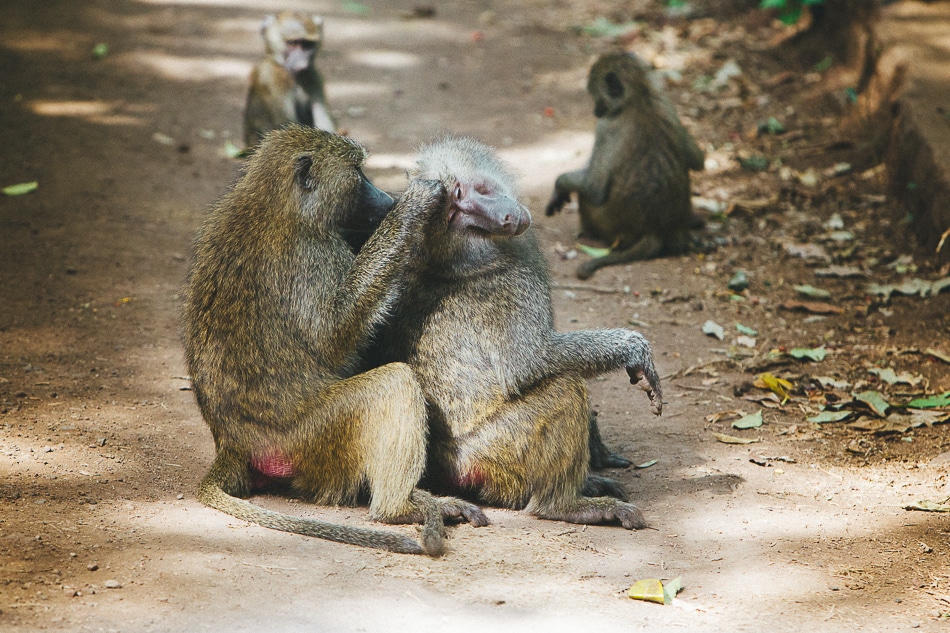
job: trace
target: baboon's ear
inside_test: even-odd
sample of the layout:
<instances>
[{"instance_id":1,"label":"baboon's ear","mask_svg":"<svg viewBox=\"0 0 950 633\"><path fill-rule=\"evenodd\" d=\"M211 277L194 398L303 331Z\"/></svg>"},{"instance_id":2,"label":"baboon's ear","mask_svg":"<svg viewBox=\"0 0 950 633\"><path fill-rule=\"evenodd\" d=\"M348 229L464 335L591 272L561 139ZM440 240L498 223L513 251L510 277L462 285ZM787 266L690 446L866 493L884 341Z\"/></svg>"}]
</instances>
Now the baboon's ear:
<instances>
[{"instance_id":1,"label":"baboon's ear","mask_svg":"<svg viewBox=\"0 0 950 633\"><path fill-rule=\"evenodd\" d=\"M299 187L306 191L311 191L315 188L316 184L311 174L311 170L313 163L313 157L307 153L297 158L295 169L295 179Z\"/></svg>"},{"instance_id":2,"label":"baboon's ear","mask_svg":"<svg viewBox=\"0 0 950 633\"><path fill-rule=\"evenodd\" d=\"M624 92L624 87L620 79L617 74L613 72L608 72L605 77L605 82L607 94L612 98L617 99L623 96Z\"/></svg>"}]
</instances>

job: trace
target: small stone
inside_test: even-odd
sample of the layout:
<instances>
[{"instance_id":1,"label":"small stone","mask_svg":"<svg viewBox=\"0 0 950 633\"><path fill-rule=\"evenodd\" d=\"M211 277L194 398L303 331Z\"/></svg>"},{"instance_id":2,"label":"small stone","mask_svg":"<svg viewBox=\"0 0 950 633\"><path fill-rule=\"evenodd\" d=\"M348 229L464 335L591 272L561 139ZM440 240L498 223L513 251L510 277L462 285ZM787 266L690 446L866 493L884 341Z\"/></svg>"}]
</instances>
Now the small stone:
<instances>
[{"instance_id":1,"label":"small stone","mask_svg":"<svg viewBox=\"0 0 950 633\"><path fill-rule=\"evenodd\" d=\"M176 498L178 500L182 500L184 499L184 495L182 494L178 494Z\"/></svg>"},{"instance_id":2,"label":"small stone","mask_svg":"<svg viewBox=\"0 0 950 633\"><path fill-rule=\"evenodd\" d=\"M122 584L115 579L105 580L104 587L108 589L115 589L122 588Z\"/></svg>"},{"instance_id":3,"label":"small stone","mask_svg":"<svg viewBox=\"0 0 950 633\"><path fill-rule=\"evenodd\" d=\"M746 271L738 270L727 283L729 289L735 292L741 292L745 290L749 287L749 281Z\"/></svg>"},{"instance_id":4,"label":"small stone","mask_svg":"<svg viewBox=\"0 0 950 633\"><path fill-rule=\"evenodd\" d=\"M98 570L99 567L97 563L91 563L87 565L87 569L90 571L94 571Z\"/></svg>"}]
</instances>

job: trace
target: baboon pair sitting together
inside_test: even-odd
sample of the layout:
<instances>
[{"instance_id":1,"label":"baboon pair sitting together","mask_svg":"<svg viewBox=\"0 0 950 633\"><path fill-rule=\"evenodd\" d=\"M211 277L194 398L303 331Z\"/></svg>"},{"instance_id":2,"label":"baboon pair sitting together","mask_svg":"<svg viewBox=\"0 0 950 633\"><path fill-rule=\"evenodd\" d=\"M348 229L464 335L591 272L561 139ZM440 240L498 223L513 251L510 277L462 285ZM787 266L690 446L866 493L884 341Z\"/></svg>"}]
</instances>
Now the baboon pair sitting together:
<instances>
[{"instance_id":1,"label":"baboon pair sitting together","mask_svg":"<svg viewBox=\"0 0 950 633\"><path fill-rule=\"evenodd\" d=\"M238 517L278 529L406 553L442 554L445 518L486 525L486 515L470 501L436 495L419 487L424 474L429 490L474 496L483 502L525 510L539 517L581 523L620 522L626 529L645 527L642 515L614 481L589 474L590 407L584 379L622 367L649 396L653 413L661 413L661 391L649 344L640 334L621 328L561 333L554 331L547 268L530 226L530 213L517 201L513 177L491 149L470 139L446 138L423 148L413 179L396 205L360 171L366 153L354 140L295 124L268 135L248 162L244 176L214 208L196 240L196 259L187 283L183 311L188 362L198 403L215 439L216 457L198 492L200 501ZM352 504L367 493L372 518L387 523L422 522L422 543L395 533L328 524L267 511L244 500L258 484L283 481L299 495L320 504Z\"/></svg>"}]
</instances>

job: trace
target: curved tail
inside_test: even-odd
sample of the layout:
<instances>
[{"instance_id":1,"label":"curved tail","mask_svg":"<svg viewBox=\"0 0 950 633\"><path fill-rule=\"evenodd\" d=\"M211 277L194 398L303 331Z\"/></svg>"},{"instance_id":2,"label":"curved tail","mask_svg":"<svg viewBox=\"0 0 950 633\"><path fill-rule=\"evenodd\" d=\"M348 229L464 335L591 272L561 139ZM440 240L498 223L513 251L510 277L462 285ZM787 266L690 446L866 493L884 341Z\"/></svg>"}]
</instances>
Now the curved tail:
<instances>
[{"instance_id":1,"label":"curved tail","mask_svg":"<svg viewBox=\"0 0 950 633\"><path fill-rule=\"evenodd\" d=\"M335 524L284 514L263 508L243 499L230 495L224 491L210 474L202 482L197 493L198 500L208 506L226 513L233 517L255 523L268 528L344 543L385 550L399 553L440 555L442 550L441 542L437 548L430 547L425 550L415 540L397 533Z\"/></svg>"}]
</instances>

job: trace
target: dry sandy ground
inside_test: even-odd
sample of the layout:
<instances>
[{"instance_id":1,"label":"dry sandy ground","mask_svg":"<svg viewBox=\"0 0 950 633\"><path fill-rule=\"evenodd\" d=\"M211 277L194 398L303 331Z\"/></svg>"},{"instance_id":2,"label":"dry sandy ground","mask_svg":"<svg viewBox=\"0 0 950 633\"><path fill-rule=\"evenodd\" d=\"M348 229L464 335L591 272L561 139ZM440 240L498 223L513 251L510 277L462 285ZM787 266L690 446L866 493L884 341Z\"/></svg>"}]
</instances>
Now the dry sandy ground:
<instances>
[{"instance_id":1,"label":"dry sandy ground","mask_svg":"<svg viewBox=\"0 0 950 633\"><path fill-rule=\"evenodd\" d=\"M590 22L607 3L444 2L433 20L401 20L398 13L416 3L189 0L50 1L39 3L5 2L0 9L0 173L4 185L37 179L38 192L0 201L0 631L420 631L451 630L860 631L945 630L941 615L950 611L946 515L907 512L904 504L947 497L948 434L941 425L886 438L804 424L804 401L765 411L766 426L741 434L762 440L750 447L719 444L710 431L737 432L703 418L720 410L759 408L734 396L734 387L755 377L728 365L710 366L728 345L701 333L702 322L745 323L762 331L761 345L808 346L824 340L836 351L820 370L787 367L775 371L797 378L810 372L854 378L869 363L913 371L929 379L930 392L950 389L946 365L907 350L947 344L949 296L897 299L886 310L867 303L856 280L829 281L846 312L821 321L774 307L793 296L789 285L815 282L809 267L785 255L778 238L803 236L835 212L844 214L884 265L907 248L890 244L898 215L875 179L829 187L813 197L791 194L776 173L741 172L730 157L743 148L780 152L799 169L826 166L837 103L802 77L742 106L718 107L714 97L689 97L694 70L674 91L688 124L721 165L694 178L696 192L710 198L757 198L784 190L780 206L720 226L722 246L711 252L605 270L584 286L572 278L575 262L558 256L574 244L576 212L545 219L540 211L557 173L581 165L592 141L593 116L583 86L590 60L608 44L568 28ZM612 471L644 511L652 528L634 533L612 526L574 526L489 507L490 527L450 527L450 552L440 561L371 551L269 531L200 506L193 494L213 455L212 440L188 390L177 326L177 292L188 265L190 242L207 208L237 176L241 165L222 154L226 139L239 139L246 76L260 49L256 27L265 11L309 7L328 19L323 67L332 106L346 130L371 148L371 176L385 188L400 189L415 146L443 130L472 134L496 146L517 166L559 288L555 298L559 328L638 324L653 342L663 375L705 364L705 371L666 379L667 408L661 418L650 417L644 396L618 374L591 383L607 442L647 469ZM755 85L791 65L766 54L773 33L723 12L691 51L711 69L735 55ZM747 135L760 117L795 103L803 148ZM644 577L682 578L685 588L671 607L629 600L624 590ZM275 497L258 497L269 508L367 526L366 508L320 508ZM724 296L725 282L738 267L750 271L756 301L735 302ZM684 29L654 21L640 41L669 42L671 59ZM615 3L624 18L649 2ZM750 453L795 461L750 462ZM89 53L101 41L109 53L96 61Z\"/></svg>"}]
</instances>

